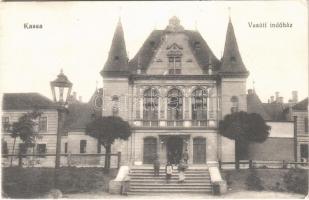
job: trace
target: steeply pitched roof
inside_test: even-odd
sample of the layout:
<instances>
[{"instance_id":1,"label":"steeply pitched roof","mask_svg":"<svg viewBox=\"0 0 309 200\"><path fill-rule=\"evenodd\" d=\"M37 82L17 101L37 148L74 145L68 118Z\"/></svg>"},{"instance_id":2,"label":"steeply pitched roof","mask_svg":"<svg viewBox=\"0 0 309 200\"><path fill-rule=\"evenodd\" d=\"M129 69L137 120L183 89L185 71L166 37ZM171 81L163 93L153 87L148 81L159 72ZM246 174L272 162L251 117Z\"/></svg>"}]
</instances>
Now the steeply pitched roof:
<instances>
[{"instance_id":1,"label":"steeply pitched roof","mask_svg":"<svg viewBox=\"0 0 309 200\"><path fill-rule=\"evenodd\" d=\"M47 109L51 109L55 108L55 103L46 97L38 93L4 93L3 95L2 108L4 110L18 110Z\"/></svg>"},{"instance_id":2,"label":"steeply pitched roof","mask_svg":"<svg viewBox=\"0 0 309 200\"><path fill-rule=\"evenodd\" d=\"M308 98L305 98L305 99L301 101L292 107L294 110L305 110L303 111L308 110Z\"/></svg>"},{"instance_id":3,"label":"steeply pitched roof","mask_svg":"<svg viewBox=\"0 0 309 200\"><path fill-rule=\"evenodd\" d=\"M164 39L165 34L173 34L173 31L178 31L187 35L190 48L198 63L204 72L207 72L210 63L212 66L212 71L215 73L219 72L223 74L231 74L236 75L238 74L245 75L249 74L244 65L240 55L232 23L229 21L226 37L226 41L225 45L224 54L222 61L218 60L211 50L206 42L198 31L186 30L179 24L171 24L164 30L153 30L137 53L128 63L128 71L126 67L127 56L125 50L125 45L121 23L116 29L110 53L107 61L101 73L103 75L120 75L137 74L139 68L143 74L146 72L152 59L155 55L160 45ZM119 57L122 61L115 62L115 56L118 52L122 52ZM176 23L176 21L174 16L171 20ZM208 62L210 58L212 62ZM177 26L177 29L172 26Z\"/></svg>"},{"instance_id":4,"label":"steeply pitched roof","mask_svg":"<svg viewBox=\"0 0 309 200\"><path fill-rule=\"evenodd\" d=\"M247 95L247 112L250 113L256 113L261 115L264 120L272 120L272 119L265 110L263 104L259 98L256 94L255 92L249 92Z\"/></svg>"},{"instance_id":5,"label":"steeply pitched roof","mask_svg":"<svg viewBox=\"0 0 309 200\"><path fill-rule=\"evenodd\" d=\"M67 131L78 131L83 130L87 127L86 126L91 120L93 116L93 107L88 103L72 103L74 104L70 104L68 108L68 113L65 121L64 126Z\"/></svg>"},{"instance_id":6,"label":"steeply pitched roof","mask_svg":"<svg viewBox=\"0 0 309 200\"><path fill-rule=\"evenodd\" d=\"M118 74L120 75L129 73L128 72L128 57L127 55L125 42L123 29L120 21L119 19L114 35L109 53L109 54L108 58L101 72L101 75L106 74Z\"/></svg>"},{"instance_id":7,"label":"steeply pitched roof","mask_svg":"<svg viewBox=\"0 0 309 200\"><path fill-rule=\"evenodd\" d=\"M133 59L129 61L130 71L133 74L135 74L139 66L141 71L145 72L149 66L151 60L154 56L161 43L162 38L165 34L169 33L165 30L154 30L146 40ZM211 58L211 63L214 71L219 70L220 62L213 53L199 32L195 31L188 30L184 30L184 32L188 37L189 44L194 55L198 63L204 71L208 70L209 63L209 58ZM199 46L199 48L196 48L197 43Z\"/></svg>"},{"instance_id":8,"label":"steeply pitched roof","mask_svg":"<svg viewBox=\"0 0 309 200\"><path fill-rule=\"evenodd\" d=\"M228 25L224 50L222 61L221 70L219 70L223 73L227 74L244 73L248 73L243 62L239 51L237 42L236 37L234 31L233 25L230 18Z\"/></svg>"},{"instance_id":9,"label":"steeply pitched roof","mask_svg":"<svg viewBox=\"0 0 309 200\"><path fill-rule=\"evenodd\" d=\"M148 37L145 41L142 46L134 57L129 62L129 67L131 74L135 74L137 71L138 67L140 67L141 71L144 72L146 71L148 67L150 62L154 55L157 49L161 43L161 39L165 32L164 30L154 30Z\"/></svg>"},{"instance_id":10,"label":"steeply pitched roof","mask_svg":"<svg viewBox=\"0 0 309 200\"><path fill-rule=\"evenodd\" d=\"M68 108L68 112L65 123L65 129L68 131L84 131L86 127L87 124L91 121L94 116L101 116L102 114L101 109L102 109L101 105L97 105L100 97L102 97L103 92L102 88L96 90L95 91L88 103L84 103L76 102L69 104ZM98 101L95 100L97 99Z\"/></svg>"},{"instance_id":11,"label":"steeply pitched roof","mask_svg":"<svg viewBox=\"0 0 309 200\"><path fill-rule=\"evenodd\" d=\"M274 102L272 103L263 103L263 106L265 110L271 118L272 121L285 121L287 120L285 114L285 109L288 107L285 104L281 103Z\"/></svg>"}]
</instances>

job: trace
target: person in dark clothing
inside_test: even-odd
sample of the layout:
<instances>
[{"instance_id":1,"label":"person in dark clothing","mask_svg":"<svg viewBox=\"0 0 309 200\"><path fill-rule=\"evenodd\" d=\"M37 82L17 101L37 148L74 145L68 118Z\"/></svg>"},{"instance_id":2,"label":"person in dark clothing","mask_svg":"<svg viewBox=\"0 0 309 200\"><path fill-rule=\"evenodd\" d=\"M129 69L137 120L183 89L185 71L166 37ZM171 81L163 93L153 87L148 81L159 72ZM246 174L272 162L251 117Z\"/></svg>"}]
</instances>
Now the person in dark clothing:
<instances>
[{"instance_id":1,"label":"person in dark clothing","mask_svg":"<svg viewBox=\"0 0 309 200\"><path fill-rule=\"evenodd\" d=\"M153 164L154 170L154 176L159 176L160 166L160 162L158 157L156 156Z\"/></svg>"}]
</instances>

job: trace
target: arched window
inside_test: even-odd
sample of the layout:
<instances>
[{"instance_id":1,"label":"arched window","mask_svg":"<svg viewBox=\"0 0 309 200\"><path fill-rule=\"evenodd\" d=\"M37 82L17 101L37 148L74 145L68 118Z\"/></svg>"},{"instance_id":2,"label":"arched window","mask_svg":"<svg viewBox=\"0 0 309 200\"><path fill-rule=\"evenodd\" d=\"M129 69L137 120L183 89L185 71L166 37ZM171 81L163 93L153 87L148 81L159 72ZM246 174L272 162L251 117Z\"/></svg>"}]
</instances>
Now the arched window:
<instances>
[{"instance_id":1,"label":"arched window","mask_svg":"<svg viewBox=\"0 0 309 200\"><path fill-rule=\"evenodd\" d=\"M231 113L238 112L239 102L238 97L234 96L232 96L231 99L232 106L231 107Z\"/></svg>"},{"instance_id":2,"label":"arched window","mask_svg":"<svg viewBox=\"0 0 309 200\"><path fill-rule=\"evenodd\" d=\"M182 120L183 118L183 96L180 90L174 88L169 91L167 95L167 119L170 120L176 121L178 120Z\"/></svg>"},{"instance_id":3,"label":"arched window","mask_svg":"<svg viewBox=\"0 0 309 200\"><path fill-rule=\"evenodd\" d=\"M119 97L115 95L112 97L112 112L113 116L118 116L119 112Z\"/></svg>"},{"instance_id":4,"label":"arched window","mask_svg":"<svg viewBox=\"0 0 309 200\"><path fill-rule=\"evenodd\" d=\"M206 121L207 119L207 91L203 89L199 88L199 89L194 90L192 94L192 105L191 103L192 109L192 120L195 121Z\"/></svg>"},{"instance_id":5,"label":"arched window","mask_svg":"<svg viewBox=\"0 0 309 200\"><path fill-rule=\"evenodd\" d=\"M146 121L157 121L158 119L158 110L159 94L157 90L155 89L150 88L144 92L143 99L143 118L144 122L149 123Z\"/></svg>"},{"instance_id":6,"label":"arched window","mask_svg":"<svg viewBox=\"0 0 309 200\"><path fill-rule=\"evenodd\" d=\"M155 159L155 156L157 156L157 139L153 137L148 137L144 138L143 157L143 163L146 164L152 164L154 159Z\"/></svg>"}]
</instances>

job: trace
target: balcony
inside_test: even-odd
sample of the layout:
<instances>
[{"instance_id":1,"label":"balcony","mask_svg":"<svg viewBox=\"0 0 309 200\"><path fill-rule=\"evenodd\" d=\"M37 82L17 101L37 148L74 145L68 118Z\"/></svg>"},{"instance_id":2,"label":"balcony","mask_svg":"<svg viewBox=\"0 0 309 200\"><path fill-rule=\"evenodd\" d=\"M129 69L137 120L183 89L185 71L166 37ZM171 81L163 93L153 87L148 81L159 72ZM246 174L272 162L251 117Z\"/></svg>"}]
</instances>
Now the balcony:
<instances>
[{"instance_id":1,"label":"balcony","mask_svg":"<svg viewBox=\"0 0 309 200\"><path fill-rule=\"evenodd\" d=\"M168 127L181 127L185 124L183 122L185 121L181 120L176 120L178 121L174 120L167 120L167 123L166 123Z\"/></svg>"},{"instance_id":2,"label":"balcony","mask_svg":"<svg viewBox=\"0 0 309 200\"><path fill-rule=\"evenodd\" d=\"M199 127L204 126L206 127L208 123L207 124L207 120L192 120L191 122L191 126L195 127Z\"/></svg>"},{"instance_id":3,"label":"balcony","mask_svg":"<svg viewBox=\"0 0 309 200\"><path fill-rule=\"evenodd\" d=\"M159 121L142 121L142 125L145 127L158 127L159 125Z\"/></svg>"},{"instance_id":4,"label":"balcony","mask_svg":"<svg viewBox=\"0 0 309 200\"><path fill-rule=\"evenodd\" d=\"M149 120L135 119L133 122L133 126L138 127L181 127L186 127L186 128L190 127L194 127L199 128L197 127L206 128L215 128L217 125L216 120L173 120Z\"/></svg>"}]
</instances>

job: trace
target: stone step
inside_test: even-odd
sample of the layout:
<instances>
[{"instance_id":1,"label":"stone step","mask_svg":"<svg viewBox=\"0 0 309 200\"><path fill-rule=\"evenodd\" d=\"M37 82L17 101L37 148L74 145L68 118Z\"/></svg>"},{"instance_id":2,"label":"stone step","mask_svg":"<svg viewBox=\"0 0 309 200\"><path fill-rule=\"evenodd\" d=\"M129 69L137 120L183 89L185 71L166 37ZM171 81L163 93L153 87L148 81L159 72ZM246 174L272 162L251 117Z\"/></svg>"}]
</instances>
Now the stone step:
<instances>
[{"instance_id":1,"label":"stone step","mask_svg":"<svg viewBox=\"0 0 309 200\"><path fill-rule=\"evenodd\" d=\"M172 195L175 194L176 196L179 195L180 192L182 193L186 193L187 195L187 193L192 194L192 193L199 194L204 194L206 195L212 193L212 191L206 191L202 190L204 191L193 191L195 192L189 191L183 191L178 192L176 191L165 191L161 192L151 191L142 191L128 192L127 194L131 196L135 196L133 195L140 196L138 195L147 196L145 195L150 196L162 196L162 192L163 194L168 193ZM164 196L163 199L167 197L165 196Z\"/></svg>"},{"instance_id":2,"label":"stone step","mask_svg":"<svg viewBox=\"0 0 309 200\"><path fill-rule=\"evenodd\" d=\"M153 169L130 169L130 172L152 172L155 170ZM186 172L199 173L204 172L208 172L208 170L197 170L187 169L185 170ZM160 169L159 171L161 172L165 172L165 167L164 169ZM172 170L175 172L178 172L178 169L177 168Z\"/></svg>"},{"instance_id":3,"label":"stone step","mask_svg":"<svg viewBox=\"0 0 309 200\"><path fill-rule=\"evenodd\" d=\"M168 182L164 181L166 182L156 182L144 184L138 183L131 183L130 181L130 187L132 187L132 188L136 186L166 186L168 187L177 186L183 187L188 186L211 186L211 183L202 183L188 182L178 183L177 181L173 182Z\"/></svg>"},{"instance_id":4,"label":"stone step","mask_svg":"<svg viewBox=\"0 0 309 200\"><path fill-rule=\"evenodd\" d=\"M154 174L154 173L153 169L152 171L132 171L129 173L134 174ZM193 171L185 171L185 174L209 174L208 172L204 171L199 172ZM165 170L161 170L161 171L158 172L160 173L164 173L165 175ZM171 173L179 173L178 171L174 171Z\"/></svg>"},{"instance_id":5,"label":"stone step","mask_svg":"<svg viewBox=\"0 0 309 200\"><path fill-rule=\"evenodd\" d=\"M183 190L188 190L186 191L190 190L193 191L202 190L207 191L212 189L212 188L207 186L201 187L203 186L196 187L198 186L188 187L189 186L185 187L153 187L155 186L151 187L147 187L143 186L144 187L133 187L129 190L131 191L142 190L148 190L146 189L150 190L165 191L170 191L172 192L176 190L176 191Z\"/></svg>"},{"instance_id":6,"label":"stone step","mask_svg":"<svg viewBox=\"0 0 309 200\"><path fill-rule=\"evenodd\" d=\"M154 182L157 183L165 183L166 181L166 179L132 179L131 178L130 183L145 183L145 184ZM185 181L189 183L211 183L210 180L194 179L187 179L186 177ZM170 182L176 182L179 180L175 178L174 179L170 179Z\"/></svg>"},{"instance_id":7,"label":"stone step","mask_svg":"<svg viewBox=\"0 0 309 200\"><path fill-rule=\"evenodd\" d=\"M130 190L128 194L140 193L144 193L149 194L153 192L154 193L186 193L205 193L205 194L213 192L211 188L204 189L192 189L194 188L188 189L182 189L184 188L176 189L172 189L174 190L169 189L165 190L159 189L143 188L145 189L138 189Z\"/></svg>"},{"instance_id":8,"label":"stone step","mask_svg":"<svg viewBox=\"0 0 309 200\"><path fill-rule=\"evenodd\" d=\"M165 179L166 177L166 175L152 176L154 175L150 176L136 175L128 175L130 176L130 180L137 179L149 179L153 180L160 179ZM187 179L198 180L210 180L210 176L191 176L185 175L186 180ZM170 177L173 178L178 178L179 176L174 174Z\"/></svg>"},{"instance_id":9,"label":"stone step","mask_svg":"<svg viewBox=\"0 0 309 200\"><path fill-rule=\"evenodd\" d=\"M167 175L165 174L161 173L163 174L159 174L159 176L155 176L152 174L131 174L128 176L133 177L143 177L147 178L148 177L154 178L159 177L164 177ZM206 174L185 174L185 177L190 177L195 178L193 177L205 178L209 178L210 176ZM177 174L172 174L172 176L177 176L177 177L179 176L178 172Z\"/></svg>"}]
</instances>

